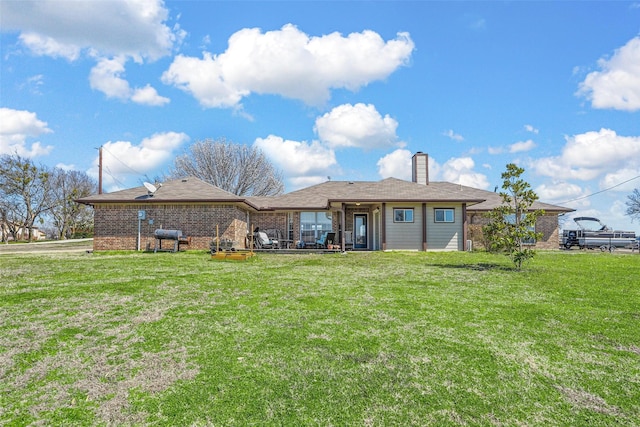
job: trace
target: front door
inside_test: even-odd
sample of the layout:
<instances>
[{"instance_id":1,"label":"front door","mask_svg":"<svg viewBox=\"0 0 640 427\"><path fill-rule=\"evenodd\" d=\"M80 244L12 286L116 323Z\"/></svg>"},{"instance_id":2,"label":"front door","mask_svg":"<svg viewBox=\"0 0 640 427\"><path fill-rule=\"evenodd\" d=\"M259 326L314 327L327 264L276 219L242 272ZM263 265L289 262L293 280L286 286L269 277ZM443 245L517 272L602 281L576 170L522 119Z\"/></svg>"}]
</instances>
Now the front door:
<instances>
[{"instance_id":1,"label":"front door","mask_svg":"<svg viewBox=\"0 0 640 427\"><path fill-rule=\"evenodd\" d=\"M367 214L354 214L354 249L365 249L368 247L367 228Z\"/></svg>"}]
</instances>

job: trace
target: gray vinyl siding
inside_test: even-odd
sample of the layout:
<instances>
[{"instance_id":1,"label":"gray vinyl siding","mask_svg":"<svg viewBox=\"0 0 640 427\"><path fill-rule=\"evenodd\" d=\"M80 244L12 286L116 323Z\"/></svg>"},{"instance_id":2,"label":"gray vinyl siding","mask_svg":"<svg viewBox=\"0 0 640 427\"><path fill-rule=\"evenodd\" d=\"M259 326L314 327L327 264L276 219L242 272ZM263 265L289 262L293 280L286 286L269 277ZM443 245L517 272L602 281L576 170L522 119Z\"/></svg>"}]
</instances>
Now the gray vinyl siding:
<instances>
[{"instance_id":1,"label":"gray vinyl siding","mask_svg":"<svg viewBox=\"0 0 640 427\"><path fill-rule=\"evenodd\" d=\"M462 238L463 234L463 225L462 208L460 205L448 204L427 204L427 250L432 250L455 251L462 250L463 246ZM450 208L454 209L454 223L436 223L434 219L434 208Z\"/></svg>"},{"instance_id":2,"label":"gray vinyl siding","mask_svg":"<svg viewBox=\"0 0 640 427\"><path fill-rule=\"evenodd\" d=\"M395 204L389 203L385 212L386 234L386 250L422 250L423 220L421 204L414 205L410 204ZM414 219L414 223L394 223L393 212L394 208L413 208Z\"/></svg>"}]
</instances>

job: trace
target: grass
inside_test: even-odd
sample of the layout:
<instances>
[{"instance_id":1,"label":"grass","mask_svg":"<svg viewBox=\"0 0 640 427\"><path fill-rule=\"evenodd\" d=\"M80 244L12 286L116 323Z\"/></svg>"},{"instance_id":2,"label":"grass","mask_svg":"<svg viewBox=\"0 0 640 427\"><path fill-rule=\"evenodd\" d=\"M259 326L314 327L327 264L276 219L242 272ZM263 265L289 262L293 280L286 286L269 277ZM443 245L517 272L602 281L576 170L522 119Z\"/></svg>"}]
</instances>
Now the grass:
<instances>
[{"instance_id":1,"label":"grass","mask_svg":"<svg viewBox=\"0 0 640 427\"><path fill-rule=\"evenodd\" d=\"M245 262L217 262L201 251L173 254L111 253L0 256L0 425L365 425L454 425L601 426L640 425L640 317L639 256L574 252L542 252L522 271L514 271L506 257L481 253L351 253L347 255L260 255Z\"/></svg>"}]
</instances>

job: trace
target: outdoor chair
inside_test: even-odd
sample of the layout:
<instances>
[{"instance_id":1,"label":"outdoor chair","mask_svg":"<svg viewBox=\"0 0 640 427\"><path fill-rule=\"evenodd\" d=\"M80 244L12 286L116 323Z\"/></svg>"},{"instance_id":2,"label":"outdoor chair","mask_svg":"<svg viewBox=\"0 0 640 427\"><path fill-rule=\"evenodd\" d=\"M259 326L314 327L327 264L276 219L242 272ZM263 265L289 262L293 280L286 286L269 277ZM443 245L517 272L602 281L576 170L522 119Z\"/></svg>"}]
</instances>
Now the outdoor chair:
<instances>
[{"instance_id":1,"label":"outdoor chair","mask_svg":"<svg viewBox=\"0 0 640 427\"><path fill-rule=\"evenodd\" d=\"M258 231L254 233L254 242L257 249L279 249L279 244L278 240L270 239L266 233L262 231Z\"/></svg>"},{"instance_id":2,"label":"outdoor chair","mask_svg":"<svg viewBox=\"0 0 640 427\"><path fill-rule=\"evenodd\" d=\"M328 242L334 243L335 241L335 237L336 233L332 232L326 232L322 234L321 238L316 241L316 245L320 248L327 248L328 244L331 244Z\"/></svg>"}]
</instances>

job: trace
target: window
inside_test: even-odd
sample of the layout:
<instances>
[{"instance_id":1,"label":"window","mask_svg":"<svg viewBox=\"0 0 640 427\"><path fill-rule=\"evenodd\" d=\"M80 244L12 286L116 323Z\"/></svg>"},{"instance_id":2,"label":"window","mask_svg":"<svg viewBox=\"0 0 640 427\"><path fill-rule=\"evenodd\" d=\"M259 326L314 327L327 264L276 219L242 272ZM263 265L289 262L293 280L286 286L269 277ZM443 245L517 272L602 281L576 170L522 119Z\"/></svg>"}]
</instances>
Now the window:
<instances>
[{"instance_id":1,"label":"window","mask_svg":"<svg viewBox=\"0 0 640 427\"><path fill-rule=\"evenodd\" d=\"M414 218L413 213L414 213L413 208L394 208L393 213L394 211L394 222L399 223L410 223L414 222Z\"/></svg>"},{"instance_id":2,"label":"window","mask_svg":"<svg viewBox=\"0 0 640 427\"><path fill-rule=\"evenodd\" d=\"M438 208L434 210L434 221L437 223L441 222L442 223L453 223L455 218L455 210L451 208Z\"/></svg>"},{"instance_id":3,"label":"window","mask_svg":"<svg viewBox=\"0 0 640 427\"><path fill-rule=\"evenodd\" d=\"M505 215L505 221L511 224L515 224L515 214L508 214L510 215ZM524 239L522 240L522 244L527 245L535 245L536 243L536 239L534 238L527 238L529 239ZM535 226L529 226L528 225L527 230L532 232L535 233ZM520 218L524 218L525 213L524 215L523 213Z\"/></svg>"},{"instance_id":4,"label":"window","mask_svg":"<svg viewBox=\"0 0 640 427\"><path fill-rule=\"evenodd\" d=\"M320 238L323 233L328 231L332 231L332 216L331 212L322 211L320 212L300 212L300 223L301 239L306 243L315 243L316 240Z\"/></svg>"}]
</instances>

